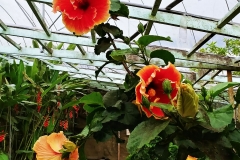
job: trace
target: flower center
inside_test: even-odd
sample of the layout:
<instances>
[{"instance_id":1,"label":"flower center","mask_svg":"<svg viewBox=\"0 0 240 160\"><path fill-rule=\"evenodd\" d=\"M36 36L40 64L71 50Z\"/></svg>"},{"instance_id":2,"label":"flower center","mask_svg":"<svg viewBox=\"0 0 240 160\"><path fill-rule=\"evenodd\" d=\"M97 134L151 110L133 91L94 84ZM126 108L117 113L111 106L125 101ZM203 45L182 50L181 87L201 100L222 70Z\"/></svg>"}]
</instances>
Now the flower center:
<instances>
[{"instance_id":1,"label":"flower center","mask_svg":"<svg viewBox=\"0 0 240 160\"><path fill-rule=\"evenodd\" d=\"M147 92L147 94L151 97L155 96L156 95L156 91L152 88L150 88Z\"/></svg>"},{"instance_id":2,"label":"flower center","mask_svg":"<svg viewBox=\"0 0 240 160\"><path fill-rule=\"evenodd\" d=\"M81 0L78 5L78 8L83 10L87 10L90 5L91 4L87 1L89 0Z\"/></svg>"}]
</instances>

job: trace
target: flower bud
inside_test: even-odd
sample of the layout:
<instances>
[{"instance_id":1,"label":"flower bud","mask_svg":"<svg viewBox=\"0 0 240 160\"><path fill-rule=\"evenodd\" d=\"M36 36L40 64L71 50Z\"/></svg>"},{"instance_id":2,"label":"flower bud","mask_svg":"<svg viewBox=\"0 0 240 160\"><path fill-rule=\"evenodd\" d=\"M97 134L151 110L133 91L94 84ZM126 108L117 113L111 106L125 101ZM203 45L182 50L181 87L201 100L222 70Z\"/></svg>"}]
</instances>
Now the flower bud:
<instances>
[{"instance_id":1,"label":"flower bud","mask_svg":"<svg viewBox=\"0 0 240 160\"><path fill-rule=\"evenodd\" d=\"M140 22L138 25L138 31L139 33L143 33L145 29L144 28L143 24Z\"/></svg>"},{"instance_id":2,"label":"flower bud","mask_svg":"<svg viewBox=\"0 0 240 160\"><path fill-rule=\"evenodd\" d=\"M65 141L63 145L63 147L64 147L66 152L73 152L77 147L73 142L69 141Z\"/></svg>"},{"instance_id":3,"label":"flower bud","mask_svg":"<svg viewBox=\"0 0 240 160\"><path fill-rule=\"evenodd\" d=\"M184 84L183 82L180 86L178 93L177 102L177 109L179 114L183 117L195 117L196 114L198 110L198 104L199 98L190 84Z\"/></svg>"},{"instance_id":4,"label":"flower bud","mask_svg":"<svg viewBox=\"0 0 240 160\"><path fill-rule=\"evenodd\" d=\"M171 94L172 90L171 81L167 79L165 79L162 84L163 85L163 89L165 94Z\"/></svg>"}]
</instances>

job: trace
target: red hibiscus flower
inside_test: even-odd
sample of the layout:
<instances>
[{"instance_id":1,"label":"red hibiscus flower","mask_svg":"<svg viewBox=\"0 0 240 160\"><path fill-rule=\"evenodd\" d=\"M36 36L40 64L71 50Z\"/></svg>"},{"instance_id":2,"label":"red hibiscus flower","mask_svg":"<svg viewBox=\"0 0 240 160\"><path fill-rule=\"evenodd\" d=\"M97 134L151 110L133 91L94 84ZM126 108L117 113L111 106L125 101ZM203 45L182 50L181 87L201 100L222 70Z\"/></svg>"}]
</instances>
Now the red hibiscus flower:
<instances>
[{"instance_id":1,"label":"red hibiscus flower","mask_svg":"<svg viewBox=\"0 0 240 160\"><path fill-rule=\"evenodd\" d=\"M53 0L53 12L55 13L58 11L62 12L62 18L63 22L66 27L70 32L74 32L76 35L80 35L84 34L88 32L96 25L100 24L104 22L109 18L110 0Z\"/></svg>"},{"instance_id":2,"label":"red hibiscus flower","mask_svg":"<svg viewBox=\"0 0 240 160\"><path fill-rule=\"evenodd\" d=\"M6 133L3 133L3 130L1 134L0 132L0 142L1 142L5 139Z\"/></svg>"},{"instance_id":3,"label":"red hibiscus flower","mask_svg":"<svg viewBox=\"0 0 240 160\"><path fill-rule=\"evenodd\" d=\"M163 84L164 80L168 80L171 82L172 90L170 96L173 100L177 95L178 90L178 86L180 85L181 76L180 72L176 69L174 65L169 62L168 66L167 66L163 68L153 65L146 66L141 69L137 74L140 78L141 80L138 84L135 89L136 95L136 104L138 104L141 108L141 110L145 113L147 117L151 117L152 115L157 119L161 119L165 117L165 116L164 112L160 108L153 106L147 107L142 105L142 96L146 97L149 101L150 102L155 102L160 103L171 104L171 100L170 100L168 95L164 92L163 88Z\"/></svg>"}]
</instances>

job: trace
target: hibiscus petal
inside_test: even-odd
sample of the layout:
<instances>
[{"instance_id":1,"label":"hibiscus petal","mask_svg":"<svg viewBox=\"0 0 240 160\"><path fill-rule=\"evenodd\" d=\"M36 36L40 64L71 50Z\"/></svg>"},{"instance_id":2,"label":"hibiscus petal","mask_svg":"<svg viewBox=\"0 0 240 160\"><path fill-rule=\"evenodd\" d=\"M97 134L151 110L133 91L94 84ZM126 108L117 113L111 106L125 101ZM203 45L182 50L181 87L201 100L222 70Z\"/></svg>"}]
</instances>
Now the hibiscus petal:
<instances>
[{"instance_id":1,"label":"hibiscus petal","mask_svg":"<svg viewBox=\"0 0 240 160\"><path fill-rule=\"evenodd\" d=\"M47 142L47 137L49 136L45 135L47 136L41 136L36 142L33 147L33 149L37 154L36 156L37 160L47 160L45 159L51 160L49 159L54 160L61 160L61 158L62 154L60 153L55 152Z\"/></svg>"},{"instance_id":2,"label":"hibiscus petal","mask_svg":"<svg viewBox=\"0 0 240 160\"><path fill-rule=\"evenodd\" d=\"M178 86L179 85L180 85L181 78L181 74L172 63L171 64L169 61L168 66L165 67L160 70L160 72L157 72L155 80L164 79L162 80L167 79L173 82L176 82Z\"/></svg>"},{"instance_id":3,"label":"hibiscus petal","mask_svg":"<svg viewBox=\"0 0 240 160\"><path fill-rule=\"evenodd\" d=\"M165 115L161 108L153 106L150 106L150 110L152 111L153 115L155 118L156 119L161 119L165 117Z\"/></svg>"},{"instance_id":4,"label":"hibiscus petal","mask_svg":"<svg viewBox=\"0 0 240 160\"><path fill-rule=\"evenodd\" d=\"M109 12L110 8L110 5L111 1L109 0L88 0L90 4L91 7L96 8L97 13L95 18L94 19L95 25L101 24L103 22L107 21L110 16Z\"/></svg>"},{"instance_id":5,"label":"hibiscus petal","mask_svg":"<svg viewBox=\"0 0 240 160\"><path fill-rule=\"evenodd\" d=\"M94 26L94 23L93 18L94 18L96 14L96 10L92 8L87 10L86 11L81 19L77 19L77 17L75 20L71 19L66 15L64 14L62 15L63 19L63 22L65 26L70 32L74 32L77 35L82 35L89 32Z\"/></svg>"},{"instance_id":6,"label":"hibiscus petal","mask_svg":"<svg viewBox=\"0 0 240 160\"><path fill-rule=\"evenodd\" d=\"M140 92L142 82L141 84L141 82L136 86L135 90L136 96L136 103L139 104L140 104L142 110L146 115L148 118L152 116L152 115L151 111L147 108L141 105L142 101L142 94Z\"/></svg>"},{"instance_id":7,"label":"hibiscus petal","mask_svg":"<svg viewBox=\"0 0 240 160\"><path fill-rule=\"evenodd\" d=\"M156 72L159 72L160 70L158 66L154 65L149 65L142 68L142 69L138 71L137 76L139 76L141 80L144 84L149 85L152 80L156 75Z\"/></svg>"},{"instance_id":8,"label":"hibiscus petal","mask_svg":"<svg viewBox=\"0 0 240 160\"><path fill-rule=\"evenodd\" d=\"M50 134L47 138L47 142L50 146L52 149L53 150L58 153L61 153L59 152L63 147L64 142L68 140L65 136L61 130L59 133L54 133Z\"/></svg>"},{"instance_id":9,"label":"hibiscus petal","mask_svg":"<svg viewBox=\"0 0 240 160\"><path fill-rule=\"evenodd\" d=\"M68 16L69 19L73 19L78 18L78 19L82 18L84 11L80 9L76 8L74 8L74 5L69 1L71 0L53 0L53 11L55 14L58 10L59 11Z\"/></svg>"},{"instance_id":10,"label":"hibiscus petal","mask_svg":"<svg viewBox=\"0 0 240 160\"><path fill-rule=\"evenodd\" d=\"M69 156L69 160L78 160L79 156L78 152L78 148L77 148L72 152L71 152Z\"/></svg>"}]
</instances>

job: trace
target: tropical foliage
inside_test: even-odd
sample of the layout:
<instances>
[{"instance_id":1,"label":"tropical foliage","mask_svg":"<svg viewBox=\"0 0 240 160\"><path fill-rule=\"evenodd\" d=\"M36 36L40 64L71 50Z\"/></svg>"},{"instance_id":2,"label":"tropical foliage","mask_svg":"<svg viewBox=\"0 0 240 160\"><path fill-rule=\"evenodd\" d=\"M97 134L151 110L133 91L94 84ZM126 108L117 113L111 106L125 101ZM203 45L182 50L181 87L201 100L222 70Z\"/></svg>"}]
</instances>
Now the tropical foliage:
<instances>
[{"instance_id":1,"label":"tropical foliage","mask_svg":"<svg viewBox=\"0 0 240 160\"><path fill-rule=\"evenodd\" d=\"M114 136L117 143L127 143L126 147L129 154L127 160L189 160L193 159L206 160L240 160L240 133L233 118L234 111L240 103L240 82L220 83L208 89L203 87L198 95L190 81L186 80L174 65L176 60L173 54L167 50L160 49L150 50L148 46L152 43L158 41L172 42L171 38L153 35L144 35L145 28L141 22L138 26L139 39L135 40L130 37L125 36L120 28L105 22L110 17L115 20L120 16L128 17L129 12L127 7L118 0L53 0L53 12L60 11L63 16L63 22L68 30L77 35L81 35L90 31L98 34L99 38L94 48L94 52L97 56L101 54L106 56L106 62L95 71L96 80L104 67L109 64L120 65L126 70L125 80L122 87L104 93L93 90L87 80L71 78L68 73L49 69L43 61L35 60L27 65L20 61L9 62L1 60L0 78L0 159L5 160L11 159L20 160L31 159L58 160L86 160L84 149L87 140L92 137L99 142L104 142ZM238 87L234 99L234 104L229 103L216 106L215 99L219 94L231 87ZM84 113L86 124L83 129L77 130L79 112ZM118 132L129 129L131 133L127 142L119 138ZM115 44L117 39L125 43L126 49L118 49ZM55 46L50 42L46 45L50 49L54 48L61 49L63 44ZM74 50L76 45L70 44L68 48ZM37 43L33 40L33 47L38 47Z\"/></svg>"}]
</instances>

